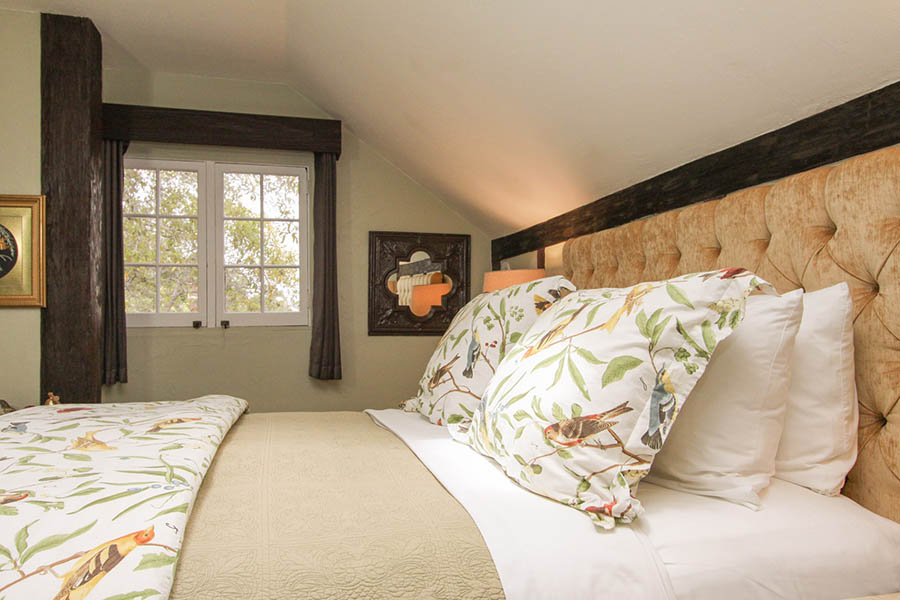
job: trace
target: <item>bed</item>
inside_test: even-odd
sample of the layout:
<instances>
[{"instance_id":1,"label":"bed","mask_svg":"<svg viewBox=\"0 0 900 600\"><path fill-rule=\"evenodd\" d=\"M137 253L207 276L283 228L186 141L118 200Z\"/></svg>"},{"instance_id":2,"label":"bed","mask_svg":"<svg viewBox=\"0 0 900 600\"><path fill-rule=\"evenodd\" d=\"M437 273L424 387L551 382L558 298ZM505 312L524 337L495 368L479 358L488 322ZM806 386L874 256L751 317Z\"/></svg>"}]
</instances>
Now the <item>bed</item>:
<instances>
[{"instance_id":1,"label":"bed","mask_svg":"<svg viewBox=\"0 0 900 600\"><path fill-rule=\"evenodd\" d=\"M764 510L754 513L733 505L645 485L641 489L649 508L645 523L679 598L721 597L739 581L748 583L736 597L858 597L900 591L899 565L881 560L900 554L896 521L900 519L900 368L900 315L897 302L900 276L900 148L889 148L813 171L566 242L564 253L565 275L580 287L618 286L733 265L743 265L771 281L781 293L803 286L808 292L845 280L853 293L860 419L858 459L840 498L825 498L782 481L772 485L764 499ZM322 415L246 415L226 442L200 495L186 543L173 598L222 597L230 587L212 584L221 522L259 522L253 504L236 501L233 489L250 489L260 498L267 496L256 482L265 479L273 486L265 513L268 525L250 528L269 540L261 545L234 533L245 549L233 561L260 576L238 584L263 591L258 597L277 597L276 589L289 589L304 597L400 597L503 598L503 589L483 532L437 478L396 437L361 414L333 413ZM723 546L712 543L709 536L687 535L673 515L715 515ZM277 466L254 472L253 454L304 466L289 483L279 479ZM359 486L336 474L361 454L372 459L372 467ZM791 514L805 506L813 523L833 522L831 536L818 537ZM887 582L852 574L867 565L894 573ZM876 537L866 540L853 535L862 521ZM342 533L319 537L322 522ZM278 531L296 533L289 543L279 539ZM242 468L230 466L232 455L242 456ZM318 461L338 460L336 470ZM691 560L679 560L689 545ZM275 560L256 553L265 547ZM297 498L281 505L275 497ZM777 573L769 582L759 573ZM331 498L326 509L317 500ZM774 539L780 529L786 540Z\"/></svg>"},{"instance_id":2,"label":"bed","mask_svg":"<svg viewBox=\"0 0 900 600\"><path fill-rule=\"evenodd\" d=\"M826 497L777 479L764 491L761 511L643 483L638 491L648 513L633 524L602 533L576 512L517 487L490 461L448 438L445 430L407 412L247 414L239 418L220 446L194 503L172 590L171 598L496 598L599 597L658 598L849 598L900 592L900 418L900 303L900 148L893 147L640 221L568 241L564 251L565 275L580 288L632 285L682 274L743 265L785 292L801 287L811 292L842 281L849 283L853 298L859 419L859 455L841 497ZM115 591L97 586L96 598L112 597ZM590 550L574 557L572 547Z\"/></svg>"},{"instance_id":3,"label":"bed","mask_svg":"<svg viewBox=\"0 0 900 600\"><path fill-rule=\"evenodd\" d=\"M778 480L767 490L763 510L755 512L734 504L643 484L640 491L648 509L638 536L627 527L601 533L577 512L522 490L486 460L414 414L388 409L371 415L350 412L245 414L226 439L201 491L187 533L172 598L527 598L557 597L559 582L541 577L535 567L559 560L554 570L579 572L583 565L565 551L566 543L595 544L597 568L593 577L566 577L566 597L597 597L590 591L604 588L609 597L648 598L846 598L888 591L890 582L900 586L897 558L883 551L900 544L900 527L844 498L828 498ZM665 571L660 578L639 572L658 561ZM858 571L875 574L867 584L851 576ZM850 556L840 547L873 545ZM608 571L614 560L622 560L614 577ZM522 518L533 523L527 530L515 527ZM605 548L618 550L619 556L603 554ZM798 508L807 511L803 519L796 518ZM498 571L509 575L502 586ZM488 495L496 502L480 504Z\"/></svg>"}]
</instances>

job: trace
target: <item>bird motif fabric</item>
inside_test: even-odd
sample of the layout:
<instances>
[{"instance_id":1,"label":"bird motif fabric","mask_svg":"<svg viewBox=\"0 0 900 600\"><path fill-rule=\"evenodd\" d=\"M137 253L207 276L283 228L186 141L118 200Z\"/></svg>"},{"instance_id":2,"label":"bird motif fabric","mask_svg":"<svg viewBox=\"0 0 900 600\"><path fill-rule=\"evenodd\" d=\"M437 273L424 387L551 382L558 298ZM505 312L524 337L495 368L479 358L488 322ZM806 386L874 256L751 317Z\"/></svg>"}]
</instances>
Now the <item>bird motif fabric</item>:
<instances>
[{"instance_id":1,"label":"bird motif fabric","mask_svg":"<svg viewBox=\"0 0 900 600\"><path fill-rule=\"evenodd\" d=\"M464 377L471 379L473 376L474 367L481 353L481 345L477 330L478 329L472 330L472 335L467 353L467 363L462 373Z\"/></svg>"},{"instance_id":2,"label":"bird motif fabric","mask_svg":"<svg viewBox=\"0 0 900 600\"><path fill-rule=\"evenodd\" d=\"M60 590L53 600L80 600L86 597L93 588L137 546L149 543L154 538L154 527L150 526L146 529L132 533L102 544L88 552L74 564L71 570L63 576L64 581Z\"/></svg>"},{"instance_id":3,"label":"bird motif fabric","mask_svg":"<svg viewBox=\"0 0 900 600\"><path fill-rule=\"evenodd\" d=\"M437 368L434 372L428 383L428 388L432 390L440 386L444 382L447 375L452 367L460 358L457 353L451 360Z\"/></svg>"},{"instance_id":4,"label":"bird motif fabric","mask_svg":"<svg viewBox=\"0 0 900 600\"><path fill-rule=\"evenodd\" d=\"M67 406L53 405L37 406L0 417L0 598L43 598L57 600L105 600L111 598L165 598L169 595L187 520L201 482L222 439L247 406L246 401L226 396L208 396L188 401Z\"/></svg>"},{"instance_id":5,"label":"bird motif fabric","mask_svg":"<svg viewBox=\"0 0 900 600\"><path fill-rule=\"evenodd\" d=\"M566 419L547 426L544 431L545 437L555 443L565 447L569 447L585 443L602 432L619 423L610 419L624 414L634 409L623 403L613 409L602 413Z\"/></svg>"},{"instance_id":6,"label":"bird motif fabric","mask_svg":"<svg viewBox=\"0 0 900 600\"><path fill-rule=\"evenodd\" d=\"M544 298L536 293L534 296L535 309L538 315L542 314L554 301L558 300L572 292L575 289L561 288L559 289L549 289L548 291L550 298Z\"/></svg>"},{"instance_id":7,"label":"bird motif fabric","mask_svg":"<svg viewBox=\"0 0 900 600\"><path fill-rule=\"evenodd\" d=\"M675 392L665 366L657 374L650 401L649 422L648 430L641 437L642 442L651 449L658 450L662 448L663 438L674 419L676 404Z\"/></svg>"},{"instance_id":8,"label":"bird motif fabric","mask_svg":"<svg viewBox=\"0 0 900 600\"><path fill-rule=\"evenodd\" d=\"M728 336L742 321L746 297L752 293L776 293L769 284L742 268L695 274L618 289L593 289L574 292L547 306L497 368L469 422L450 423L450 435L499 463L508 476L524 487L584 512L603 529L637 518L644 510L635 495L638 483L649 470L655 454L662 448L674 422L720 341Z\"/></svg>"},{"instance_id":9,"label":"bird motif fabric","mask_svg":"<svg viewBox=\"0 0 900 600\"><path fill-rule=\"evenodd\" d=\"M470 419L484 391L504 357L516 345L538 316L554 303L574 291L574 286L562 276L554 276L479 295L459 311L438 344L419 383L416 395L401 405L404 410L420 413L436 424L443 425L465 423Z\"/></svg>"}]
</instances>

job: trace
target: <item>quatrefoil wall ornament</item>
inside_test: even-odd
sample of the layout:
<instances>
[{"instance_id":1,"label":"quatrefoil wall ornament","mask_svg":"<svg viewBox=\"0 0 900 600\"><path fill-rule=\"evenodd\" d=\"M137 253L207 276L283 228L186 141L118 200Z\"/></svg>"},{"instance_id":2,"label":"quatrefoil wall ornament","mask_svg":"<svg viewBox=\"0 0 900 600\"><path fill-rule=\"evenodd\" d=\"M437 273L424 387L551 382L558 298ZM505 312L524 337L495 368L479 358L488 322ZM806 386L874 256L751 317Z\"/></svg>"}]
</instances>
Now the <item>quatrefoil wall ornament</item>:
<instances>
[{"instance_id":1,"label":"quatrefoil wall ornament","mask_svg":"<svg viewBox=\"0 0 900 600\"><path fill-rule=\"evenodd\" d=\"M470 293L470 235L373 231L369 235L369 302L368 329L369 335L441 335L445 331L456 312L469 301Z\"/></svg>"}]
</instances>

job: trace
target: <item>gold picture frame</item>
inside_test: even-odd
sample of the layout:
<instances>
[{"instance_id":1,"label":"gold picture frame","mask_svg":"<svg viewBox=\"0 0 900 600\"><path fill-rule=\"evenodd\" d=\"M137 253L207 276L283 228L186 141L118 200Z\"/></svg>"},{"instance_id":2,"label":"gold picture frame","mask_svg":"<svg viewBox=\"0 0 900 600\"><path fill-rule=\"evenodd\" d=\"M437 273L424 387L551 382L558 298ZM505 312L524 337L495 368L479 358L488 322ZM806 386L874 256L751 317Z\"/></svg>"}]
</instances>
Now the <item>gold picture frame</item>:
<instances>
[{"instance_id":1,"label":"gold picture frame","mask_svg":"<svg viewBox=\"0 0 900 600\"><path fill-rule=\"evenodd\" d=\"M46 300L45 271L45 195L0 195L0 307L23 306L44 307Z\"/></svg>"}]
</instances>

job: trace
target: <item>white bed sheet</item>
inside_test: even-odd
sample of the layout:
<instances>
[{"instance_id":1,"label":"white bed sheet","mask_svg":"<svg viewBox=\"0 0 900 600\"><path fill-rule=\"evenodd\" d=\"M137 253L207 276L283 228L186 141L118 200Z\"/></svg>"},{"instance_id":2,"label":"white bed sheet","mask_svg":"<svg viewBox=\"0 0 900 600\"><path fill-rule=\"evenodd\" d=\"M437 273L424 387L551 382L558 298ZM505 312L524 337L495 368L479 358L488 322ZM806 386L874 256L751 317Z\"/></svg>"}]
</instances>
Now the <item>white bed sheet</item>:
<instances>
[{"instance_id":1,"label":"white bed sheet","mask_svg":"<svg viewBox=\"0 0 900 600\"><path fill-rule=\"evenodd\" d=\"M679 599L732 598L737 599L801 598L820 599L845 599L900 591L900 525L870 512L844 496L827 497L791 483L773 478L771 485L763 491L760 510L754 511L727 501L670 490L649 484L641 484L637 493L646 509L641 525L663 562Z\"/></svg>"},{"instance_id":2,"label":"white bed sheet","mask_svg":"<svg viewBox=\"0 0 900 600\"><path fill-rule=\"evenodd\" d=\"M726 501L675 491L644 483L637 492L647 511L633 526L620 526L609 532L598 530L581 513L536 495L514 484L493 462L449 438L445 428L432 425L418 415L397 410L367 411L377 422L399 436L473 517L493 558L508 600L601 598L758 599L843 599L900 591L900 524L884 519L843 497L826 497L777 479L762 494L761 508L756 512Z\"/></svg>"},{"instance_id":3,"label":"white bed sheet","mask_svg":"<svg viewBox=\"0 0 900 600\"><path fill-rule=\"evenodd\" d=\"M416 413L407 413L397 410L366 411L377 422L400 437L444 486L467 510L480 530L492 557L507 600L529 600L614 598L621 600L663 600L673 598L664 569L646 538L636 528L622 527L610 531L598 530L584 514L528 491L512 482L493 461L450 439L446 428L433 425Z\"/></svg>"}]
</instances>

